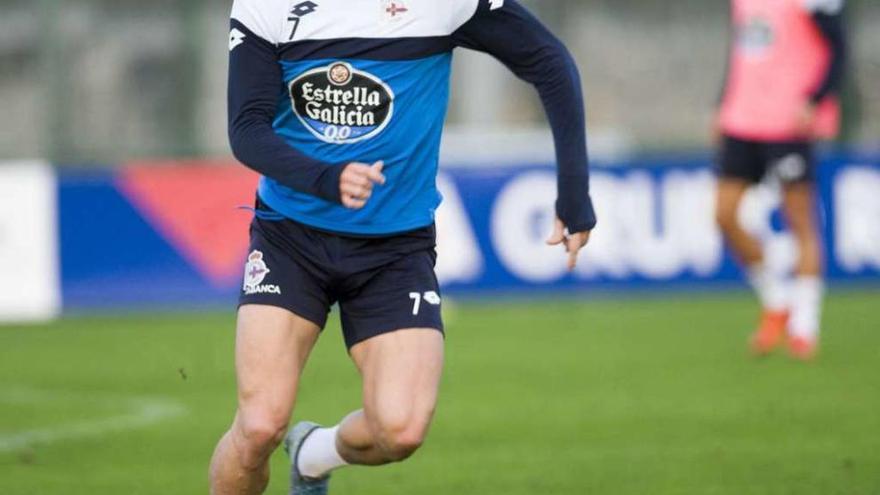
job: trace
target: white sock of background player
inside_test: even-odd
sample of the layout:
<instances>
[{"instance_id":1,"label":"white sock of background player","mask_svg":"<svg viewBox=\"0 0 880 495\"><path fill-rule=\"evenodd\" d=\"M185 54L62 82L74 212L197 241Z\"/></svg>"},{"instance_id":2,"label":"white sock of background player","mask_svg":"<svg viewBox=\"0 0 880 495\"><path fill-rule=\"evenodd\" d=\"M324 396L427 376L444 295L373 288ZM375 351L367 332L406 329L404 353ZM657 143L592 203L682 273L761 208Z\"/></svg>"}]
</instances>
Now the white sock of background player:
<instances>
[{"instance_id":1,"label":"white sock of background player","mask_svg":"<svg viewBox=\"0 0 880 495\"><path fill-rule=\"evenodd\" d=\"M784 275L777 273L762 263L750 265L747 272L748 279L751 285L757 294L763 308L768 311L777 312L785 311L789 309L791 302L791 283Z\"/></svg>"},{"instance_id":2,"label":"white sock of background player","mask_svg":"<svg viewBox=\"0 0 880 495\"><path fill-rule=\"evenodd\" d=\"M791 316L789 323L789 332L791 336L814 341L818 338L820 330L821 309L824 286L822 279L817 276L799 276L794 280L792 293Z\"/></svg>"}]
</instances>

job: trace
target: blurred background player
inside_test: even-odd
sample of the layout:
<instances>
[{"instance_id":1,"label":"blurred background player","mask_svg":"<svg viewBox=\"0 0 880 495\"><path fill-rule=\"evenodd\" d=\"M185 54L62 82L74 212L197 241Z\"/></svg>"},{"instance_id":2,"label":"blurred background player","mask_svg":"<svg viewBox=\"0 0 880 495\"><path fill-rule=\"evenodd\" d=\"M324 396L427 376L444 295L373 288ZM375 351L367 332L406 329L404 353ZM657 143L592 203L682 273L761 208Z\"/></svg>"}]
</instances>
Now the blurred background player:
<instances>
[{"instance_id":1,"label":"blurred background player","mask_svg":"<svg viewBox=\"0 0 880 495\"><path fill-rule=\"evenodd\" d=\"M717 221L735 253L747 271L749 280L758 295L763 311L758 329L751 339L752 351L758 354L768 353L780 344L787 333L789 350L795 358L811 359L817 351L823 288L822 273L823 262L815 196L816 166L814 155L814 140L835 138L839 127L839 108L837 96L843 74L846 49L841 15L844 0L731 0L733 38L728 70L717 123L720 134L720 177L717 196ZM738 209L744 194L751 185L768 178L777 180L782 186L783 209L787 223L796 240L798 257L793 281L767 267L760 241L745 231L738 219Z\"/></svg>"}]
</instances>

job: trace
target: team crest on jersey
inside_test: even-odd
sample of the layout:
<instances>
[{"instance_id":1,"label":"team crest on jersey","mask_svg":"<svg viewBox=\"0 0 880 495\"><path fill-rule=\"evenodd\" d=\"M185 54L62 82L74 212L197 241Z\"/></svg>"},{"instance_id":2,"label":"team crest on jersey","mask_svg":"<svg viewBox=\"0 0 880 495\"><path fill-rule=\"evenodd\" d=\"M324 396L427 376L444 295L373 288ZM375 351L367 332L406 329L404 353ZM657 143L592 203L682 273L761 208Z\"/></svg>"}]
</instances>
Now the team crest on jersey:
<instances>
[{"instance_id":1,"label":"team crest on jersey","mask_svg":"<svg viewBox=\"0 0 880 495\"><path fill-rule=\"evenodd\" d=\"M381 3L382 11L384 18L391 21L398 21L403 19L409 11L409 9L405 4L403 0L383 0Z\"/></svg>"},{"instance_id":2,"label":"team crest on jersey","mask_svg":"<svg viewBox=\"0 0 880 495\"><path fill-rule=\"evenodd\" d=\"M290 82L289 89L293 110L299 119L310 132L323 141L335 144L351 143L371 138L382 132L391 119L393 113L394 95L390 87L380 79L366 72L359 71L346 62L336 62L331 65L309 70Z\"/></svg>"},{"instance_id":3,"label":"team crest on jersey","mask_svg":"<svg viewBox=\"0 0 880 495\"><path fill-rule=\"evenodd\" d=\"M245 267L244 282L243 290L247 295L264 293L281 294L281 290L277 285L269 284L262 284L266 277L271 272L263 259L264 255L260 250L255 250L250 253Z\"/></svg>"},{"instance_id":4,"label":"team crest on jersey","mask_svg":"<svg viewBox=\"0 0 880 495\"><path fill-rule=\"evenodd\" d=\"M764 19L760 17L753 17L738 28L736 35L737 42L740 48L746 53L756 55L763 53L766 49L772 45L774 38L773 30L770 24Z\"/></svg>"}]
</instances>

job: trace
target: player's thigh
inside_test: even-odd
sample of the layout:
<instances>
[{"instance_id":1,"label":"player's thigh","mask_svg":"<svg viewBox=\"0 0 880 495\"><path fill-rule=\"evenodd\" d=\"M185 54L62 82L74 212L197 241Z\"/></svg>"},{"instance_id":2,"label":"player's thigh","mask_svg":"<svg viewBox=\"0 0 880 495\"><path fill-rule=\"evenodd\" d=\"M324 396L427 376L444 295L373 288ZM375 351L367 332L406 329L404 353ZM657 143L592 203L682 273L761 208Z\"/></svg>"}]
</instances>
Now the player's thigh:
<instances>
[{"instance_id":1,"label":"player's thigh","mask_svg":"<svg viewBox=\"0 0 880 495\"><path fill-rule=\"evenodd\" d=\"M720 179L732 182L740 182L748 184L753 184L759 182L765 174L766 164L761 153L761 143L723 135L718 153L717 162L717 172Z\"/></svg>"},{"instance_id":2,"label":"player's thigh","mask_svg":"<svg viewBox=\"0 0 880 495\"><path fill-rule=\"evenodd\" d=\"M742 199L749 187L751 187L751 183L741 179L728 177L719 177L717 186L715 210L717 222L723 226L737 222L739 209Z\"/></svg>"},{"instance_id":3,"label":"player's thigh","mask_svg":"<svg viewBox=\"0 0 880 495\"><path fill-rule=\"evenodd\" d=\"M320 329L318 325L283 308L252 304L239 307L235 352L235 357L239 407L237 421L243 430L258 435L271 435L287 425L293 407L300 375L307 359L319 335Z\"/></svg>"},{"instance_id":4,"label":"player's thigh","mask_svg":"<svg viewBox=\"0 0 880 495\"><path fill-rule=\"evenodd\" d=\"M355 345L351 350L351 355L362 376L364 408L368 421L380 430L389 430L393 433L406 433L418 439L423 437L431 421L436 405L444 358L444 336L435 329L425 328L419 329L413 328L384 333Z\"/></svg>"},{"instance_id":5,"label":"player's thigh","mask_svg":"<svg viewBox=\"0 0 880 495\"><path fill-rule=\"evenodd\" d=\"M407 254L381 268L362 284L350 287L350 292L340 299L341 316L345 338L351 354L363 377L365 409L369 420L395 424L398 428L405 423L415 423L425 427L434 409L443 361L443 328L438 281L434 272L435 256L433 250L420 250Z\"/></svg>"},{"instance_id":6,"label":"player's thigh","mask_svg":"<svg viewBox=\"0 0 880 495\"><path fill-rule=\"evenodd\" d=\"M818 220L817 215L815 195L816 167L813 146L810 142L802 141L776 143L768 147L769 158L772 172L778 179L782 185L783 195L783 207L786 218L791 229L797 236L802 238L815 235Z\"/></svg>"},{"instance_id":7,"label":"player's thigh","mask_svg":"<svg viewBox=\"0 0 880 495\"><path fill-rule=\"evenodd\" d=\"M320 261L320 246L310 250L314 243L302 226L286 220L263 220L258 213L251 224L249 253L245 267L244 282L240 293L236 359L239 389L240 412L257 414L260 420L284 418L285 424L292 405L300 371L321 329L325 324L331 300L320 271L315 269L313 259ZM271 215L275 213L263 210L264 206L258 200L257 208L260 213Z\"/></svg>"}]
</instances>

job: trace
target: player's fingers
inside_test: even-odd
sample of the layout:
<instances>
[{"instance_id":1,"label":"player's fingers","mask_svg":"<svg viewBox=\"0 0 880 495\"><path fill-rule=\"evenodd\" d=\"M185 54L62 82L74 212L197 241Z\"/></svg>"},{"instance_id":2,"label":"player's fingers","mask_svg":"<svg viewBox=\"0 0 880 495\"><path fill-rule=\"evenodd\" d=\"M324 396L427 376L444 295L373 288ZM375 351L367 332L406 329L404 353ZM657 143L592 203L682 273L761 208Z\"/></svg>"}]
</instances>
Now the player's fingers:
<instances>
[{"instance_id":1,"label":"player's fingers","mask_svg":"<svg viewBox=\"0 0 880 495\"><path fill-rule=\"evenodd\" d=\"M546 241L548 245L557 245L562 244L565 240L565 229L564 225L561 220L556 219L554 223L554 229L550 237Z\"/></svg>"},{"instance_id":2,"label":"player's fingers","mask_svg":"<svg viewBox=\"0 0 880 495\"><path fill-rule=\"evenodd\" d=\"M372 187L372 183L364 173L363 175L355 174L345 179L344 182L359 187Z\"/></svg>"},{"instance_id":3,"label":"player's fingers","mask_svg":"<svg viewBox=\"0 0 880 495\"><path fill-rule=\"evenodd\" d=\"M577 264L578 255L580 250L574 249L569 249L568 256L567 267L569 271L574 270Z\"/></svg>"},{"instance_id":4,"label":"player's fingers","mask_svg":"<svg viewBox=\"0 0 880 495\"><path fill-rule=\"evenodd\" d=\"M589 240L590 232L580 232L572 235L566 240L566 249L569 254L568 261L568 269L572 270L576 267L578 258L581 250L586 246Z\"/></svg>"},{"instance_id":5,"label":"player's fingers","mask_svg":"<svg viewBox=\"0 0 880 495\"><path fill-rule=\"evenodd\" d=\"M357 178L347 181L343 187L347 187L352 189L354 195L359 196L366 192L371 192L373 188L373 183L369 181L366 177L357 177Z\"/></svg>"},{"instance_id":6,"label":"player's fingers","mask_svg":"<svg viewBox=\"0 0 880 495\"><path fill-rule=\"evenodd\" d=\"M591 232L588 231L584 232L579 232L571 236L576 239L579 249L587 245L589 241Z\"/></svg>"},{"instance_id":7,"label":"player's fingers","mask_svg":"<svg viewBox=\"0 0 880 495\"><path fill-rule=\"evenodd\" d=\"M370 167L369 165L358 162L352 162L348 165L347 165L343 171L343 177L348 177L361 176L365 176Z\"/></svg>"},{"instance_id":8,"label":"player's fingers","mask_svg":"<svg viewBox=\"0 0 880 495\"><path fill-rule=\"evenodd\" d=\"M340 185L340 189L343 196L355 196L357 192L357 186L353 184L348 180Z\"/></svg>"},{"instance_id":9,"label":"player's fingers","mask_svg":"<svg viewBox=\"0 0 880 495\"><path fill-rule=\"evenodd\" d=\"M365 201L369 199L372 194L372 190L367 188L361 187L357 187L353 196L357 199Z\"/></svg>"},{"instance_id":10,"label":"player's fingers","mask_svg":"<svg viewBox=\"0 0 880 495\"><path fill-rule=\"evenodd\" d=\"M583 246L582 241L582 237L579 233L568 237L566 244L566 249L568 253L568 269L573 270L577 264L577 260L580 250Z\"/></svg>"},{"instance_id":11,"label":"player's fingers","mask_svg":"<svg viewBox=\"0 0 880 495\"><path fill-rule=\"evenodd\" d=\"M369 181L366 176L369 169L366 165L355 162L353 162L345 167L340 177L340 188L341 188L348 184L362 184Z\"/></svg>"},{"instance_id":12,"label":"player's fingers","mask_svg":"<svg viewBox=\"0 0 880 495\"><path fill-rule=\"evenodd\" d=\"M360 209L364 207L366 203L366 200L358 199L346 194L342 195L342 202L345 207L352 209Z\"/></svg>"},{"instance_id":13,"label":"player's fingers","mask_svg":"<svg viewBox=\"0 0 880 495\"><path fill-rule=\"evenodd\" d=\"M366 187L349 183L341 185L341 192L345 195L353 197L357 199L365 200L369 198L372 193L372 187Z\"/></svg>"},{"instance_id":14,"label":"player's fingers","mask_svg":"<svg viewBox=\"0 0 880 495\"><path fill-rule=\"evenodd\" d=\"M382 185L385 183L386 179L382 172L384 167L384 161L378 161L368 168L367 175L368 179L374 183Z\"/></svg>"}]
</instances>

